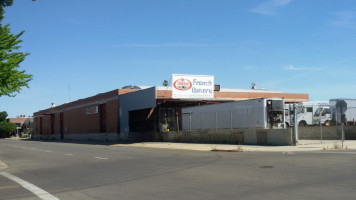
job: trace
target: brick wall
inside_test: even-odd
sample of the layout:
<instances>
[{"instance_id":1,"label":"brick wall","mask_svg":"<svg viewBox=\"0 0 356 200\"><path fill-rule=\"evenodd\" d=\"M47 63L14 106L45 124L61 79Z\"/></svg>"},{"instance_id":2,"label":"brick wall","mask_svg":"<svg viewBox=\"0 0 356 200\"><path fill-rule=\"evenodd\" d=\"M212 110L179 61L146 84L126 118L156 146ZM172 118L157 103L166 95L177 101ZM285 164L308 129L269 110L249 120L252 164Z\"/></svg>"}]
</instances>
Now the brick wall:
<instances>
[{"instance_id":1,"label":"brick wall","mask_svg":"<svg viewBox=\"0 0 356 200\"><path fill-rule=\"evenodd\" d=\"M106 114L107 126L107 132L112 133L117 133L119 132L118 127L118 116L119 104L118 100L115 100L107 102Z\"/></svg>"},{"instance_id":2,"label":"brick wall","mask_svg":"<svg viewBox=\"0 0 356 200\"><path fill-rule=\"evenodd\" d=\"M60 134L60 113L63 113L63 130L64 134L81 134L100 133L100 112L99 108L101 104L106 104L106 110L104 118L106 119L106 133L118 133L118 112L119 108L118 97L119 94L123 94L134 91L136 90L114 90L112 91L76 101L66 104L44 110L34 113L34 135L39 135L41 131L40 122L42 118L42 134L51 134L51 116L54 117L54 134ZM90 114L87 113L87 108L95 107L98 106L98 112L94 112Z\"/></svg>"}]
</instances>

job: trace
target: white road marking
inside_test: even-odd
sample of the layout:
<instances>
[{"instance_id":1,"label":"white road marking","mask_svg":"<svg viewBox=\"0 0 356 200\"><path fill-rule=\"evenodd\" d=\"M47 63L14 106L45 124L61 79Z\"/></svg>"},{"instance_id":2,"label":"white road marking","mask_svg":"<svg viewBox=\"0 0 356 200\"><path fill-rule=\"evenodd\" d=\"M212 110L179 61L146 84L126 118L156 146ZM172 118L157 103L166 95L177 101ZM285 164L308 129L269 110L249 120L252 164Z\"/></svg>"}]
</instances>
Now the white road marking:
<instances>
[{"instance_id":1,"label":"white road marking","mask_svg":"<svg viewBox=\"0 0 356 200\"><path fill-rule=\"evenodd\" d=\"M292 155L295 153L291 152L283 152L283 154L287 154Z\"/></svg>"},{"instance_id":2,"label":"white road marking","mask_svg":"<svg viewBox=\"0 0 356 200\"><path fill-rule=\"evenodd\" d=\"M100 159L107 160L109 158L99 157L95 157L96 159Z\"/></svg>"},{"instance_id":3,"label":"white road marking","mask_svg":"<svg viewBox=\"0 0 356 200\"><path fill-rule=\"evenodd\" d=\"M54 196L42 189L20 178L10 174L6 172L0 172L0 174L15 182L19 184L24 188L28 190L40 198L44 200L58 200L60 199Z\"/></svg>"}]
</instances>

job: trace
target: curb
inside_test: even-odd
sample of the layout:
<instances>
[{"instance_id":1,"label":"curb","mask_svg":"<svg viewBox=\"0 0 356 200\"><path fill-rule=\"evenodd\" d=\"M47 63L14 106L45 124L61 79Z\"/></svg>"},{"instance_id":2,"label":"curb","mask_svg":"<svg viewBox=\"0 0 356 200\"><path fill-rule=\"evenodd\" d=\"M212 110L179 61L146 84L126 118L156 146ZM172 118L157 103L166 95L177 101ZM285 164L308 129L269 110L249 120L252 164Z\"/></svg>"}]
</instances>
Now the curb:
<instances>
[{"instance_id":1,"label":"curb","mask_svg":"<svg viewBox=\"0 0 356 200\"><path fill-rule=\"evenodd\" d=\"M222 149L218 149L214 150L210 150L213 152L243 152L243 150L235 149L226 150Z\"/></svg>"}]
</instances>

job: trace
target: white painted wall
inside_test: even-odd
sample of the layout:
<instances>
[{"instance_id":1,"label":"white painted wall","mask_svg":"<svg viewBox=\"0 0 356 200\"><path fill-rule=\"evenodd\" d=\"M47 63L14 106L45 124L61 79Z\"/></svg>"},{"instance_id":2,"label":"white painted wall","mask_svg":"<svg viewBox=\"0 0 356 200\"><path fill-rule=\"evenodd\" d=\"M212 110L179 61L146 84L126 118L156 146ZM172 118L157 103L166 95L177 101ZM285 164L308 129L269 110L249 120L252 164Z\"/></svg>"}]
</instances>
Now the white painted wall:
<instances>
[{"instance_id":1,"label":"white painted wall","mask_svg":"<svg viewBox=\"0 0 356 200\"><path fill-rule=\"evenodd\" d=\"M156 90L155 86L150 88L141 90L134 92L121 95L119 95L119 109L120 129L120 133L127 133L130 131L129 128L129 111L144 109L156 107Z\"/></svg>"}]
</instances>

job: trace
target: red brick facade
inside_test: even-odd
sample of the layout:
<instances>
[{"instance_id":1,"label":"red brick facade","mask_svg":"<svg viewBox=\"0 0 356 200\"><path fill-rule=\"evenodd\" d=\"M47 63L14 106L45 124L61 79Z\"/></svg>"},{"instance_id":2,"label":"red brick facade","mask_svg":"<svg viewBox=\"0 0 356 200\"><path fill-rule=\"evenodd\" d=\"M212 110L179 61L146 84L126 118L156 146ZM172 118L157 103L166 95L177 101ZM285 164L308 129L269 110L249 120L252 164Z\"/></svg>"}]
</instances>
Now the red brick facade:
<instances>
[{"instance_id":1,"label":"red brick facade","mask_svg":"<svg viewBox=\"0 0 356 200\"><path fill-rule=\"evenodd\" d=\"M119 107L118 96L129 92L133 92L136 90L129 90L122 89L118 90L114 90L106 93L99 94L95 96L79 100L66 104L44 110L34 113L34 135L47 135L75 133L77 134L84 133L98 133L102 132L113 133L118 133L118 111ZM88 113L86 109L95 108L93 113ZM104 113L100 113L103 104L105 108ZM105 122L100 120L105 119ZM105 123L105 125L101 124Z\"/></svg>"}]
</instances>

